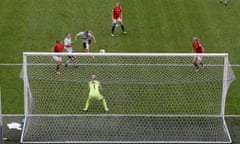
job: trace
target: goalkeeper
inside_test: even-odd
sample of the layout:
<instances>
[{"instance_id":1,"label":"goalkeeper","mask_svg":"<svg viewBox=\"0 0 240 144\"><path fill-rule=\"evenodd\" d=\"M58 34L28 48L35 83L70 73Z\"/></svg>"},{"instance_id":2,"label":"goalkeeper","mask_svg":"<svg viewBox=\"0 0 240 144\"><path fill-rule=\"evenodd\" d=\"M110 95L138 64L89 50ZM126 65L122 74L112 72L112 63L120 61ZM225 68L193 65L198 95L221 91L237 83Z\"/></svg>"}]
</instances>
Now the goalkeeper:
<instances>
[{"instance_id":1,"label":"goalkeeper","mask_svg":"<svg viewBox=\"0 0 240 144\"><path fill-rule=\"evenodd\" d=\"M94 99L97 100L102 100L103 105L106 112L110 111L109 110L109 107L108 109L107 104L105 98L100 94L99 90L103 91L102 90L102 88L100 82L96 80L96 75L92 75L91 77L91 81L89 83L89 96L86 102L85 107L83 110L83 111L87 111L90 103L90 100Z\"/></svg>"}]
</instances>

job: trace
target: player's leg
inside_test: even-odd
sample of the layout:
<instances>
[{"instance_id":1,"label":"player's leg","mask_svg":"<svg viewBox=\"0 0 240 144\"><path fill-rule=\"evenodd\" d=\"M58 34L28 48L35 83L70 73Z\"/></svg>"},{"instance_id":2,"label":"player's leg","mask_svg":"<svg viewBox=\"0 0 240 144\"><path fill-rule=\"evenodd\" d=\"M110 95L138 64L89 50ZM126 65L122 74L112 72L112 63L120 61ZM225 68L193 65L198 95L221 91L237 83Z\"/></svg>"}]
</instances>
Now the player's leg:
<instances>
[{"instance_id":1,"label":"player's leg","mask_svg":"<svg viewBox=\"0 0 240 144\"><path fill-rule=\"evenodd\" d=\"M102 102L104 107L104 109L107 113L109 110L109 109L107 105L107 103L105 99L106 98L102 98Z\"/></svg>"},{"instance_id":2,"label":"player's leg","mask_svg":"<svg viewBox=\"0 0 240 144\"><path fill-rule=\"evenodd\" d=\"M113 19L112 29L111 36L115 36L114 33L115 29L117 25L117 20L115 19Z\"/></svg>"},{"instance_id":3,"label":"player's leg","mask_svg":"<svg viewBox=\"0 0 240 144\"><path fill-rule=\"evenodd\" d=\"M198 64L201 65L199 66L203 68L203 62L202 57L198 57Z\"/></svg>"},{"instance_id":4,"label":"player's leg","mask_svg":"<svg viewBox=\"0 0 240 144\"><path fill-rule=\"evenodd\" d=\"M122 31L123 34L127 34L127 31L126 33L125 28L123 22L121 18L119 18L118 21L120 23Z\"/></svg>"},{"instance_id":5,"label":"player's leg","mask_svg":"<svg viewBox=\"0 0 240 144\"><path fill-rule=\"evenodd\" d=\"M90 52L89 51L89 44L87 42L83 42L83 51L86 53Z\"/></svg>"},{"instance_id":6,"label":"player's leg","mask_svg":"<svg viewBox=\"0 0 240 144\"><path fill-rule=\"evenodd\" d=\"M226 7L227 5L228 0L220 0L220 3L224 3L225 5Z\"/></svg>"},{"instance_id":7,"label":"player's leg","mask_svg":"<svg viewBox=\"0 0 240 144\"><path fill-rule=\"evenodd\" d=\"M108 112L109 111L109 107L108 109L107 103L105 99L101 94L97 94L96 97L97 100L101 100L105 111Z\"/></svg>"},{"instance_id":8,"label":"player's leg","mask_svg":"<svg viewBox=\"0 0 240 144\"><path fill-rule=\"evenodd\" d=\"M86 102L85 105L84 109L83 110L83 111L87 111L89 107L91 98L89 97Z\"/></svg>"},{"instance_id":9,"label":"player's leg","mask_svg":"<svg viewBox=\"0 0 240 144\"><path fill-rule=\"evenodd\" d=\"M198 62L198 61L197 57L193 57L193 62L192 62L196 69L199 67Z\"/></svg>"},{"instance_id":10,"label":"player's leg","mask_svg":"<svg viewBox=\"0 0 240 144\"><path fill-rule=\"evenodd\" d=\"M224 0L225 7L226 5L227 7L227 4L228 0Z\"/></svg>"},{"instance_id":11,"label":"player's leg","mask_svg":"<svg viewBox=\"0 0 240 144\"><path fill-rule=\"evenodd\" d=\"M68 56L68 59L65 63L65 67L68 67L69 63L73 60L71 60L71 56Z\"/></svg>"},{"instance_id":12,"label":"player's leg","mask_svg":"<svg viewBox=\"0 0 240 144\"><path fill-rule=\"evenodd\" d=\"M68 67L69 63L72 62L72 56L70 55L69 54L68 59L65 63L65 67ZM67 52L71 54L72 52L72 48L67 48L67 50L66 48Z\"/></svg>"},{"instance_id":13,"label":"player's leg","mask_svg":"<svg viewBox=\"0 0 240 144\"><path fill-rule=\"evenodd\" d=\"M198 72L200 69L198 61L198 57L193 57L193 65L195 66L196 70L194 71Z\"/></svg>"},{"instance_id":14,"label":"player's leg","mask_svg":"<svg viewBox=\"0 0 240 144\"><path fill-rule=\"evenodd\" d=\"M77 59L76 56L71 56L71 60L74 64L74 67L78 67L77 63Z\"/></svg>"},{"instance_id":15,"label":"player's leg","mask_svg":"<svg viewBox=\"0 0 240 144\"><path fill-rule=\"evenodd\" d=\"M107 107L107 102L103 96L102 95L98 95L96 98L96 99L101 100L102 100L103 107L106 112L110 111L109 110L108 105Z\"/></svg>"},{"instance_id":16,"label":"player's leg","mask_svg":"<svg viewBox=\"0 0 240 144\"><path fill-rule=\"evenodd\" d=\"M61 61L62 61L61 57L57 56L53 56L53 60L57 63L56 68L56 69L55 73L59 75L60 73L60 69Z\"/></svg>"}]
</instances>

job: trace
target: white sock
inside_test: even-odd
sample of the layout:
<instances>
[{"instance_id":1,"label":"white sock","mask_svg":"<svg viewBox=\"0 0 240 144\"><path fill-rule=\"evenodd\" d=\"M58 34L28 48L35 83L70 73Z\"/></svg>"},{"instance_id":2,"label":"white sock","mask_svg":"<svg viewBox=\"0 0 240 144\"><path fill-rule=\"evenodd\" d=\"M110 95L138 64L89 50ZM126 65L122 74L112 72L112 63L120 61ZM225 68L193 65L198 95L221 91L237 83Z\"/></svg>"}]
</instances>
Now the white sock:
<instances>
[{"instance_id":1,"label":"white sock","mask_svg":"<svg viewBox=\"0 0 240 144\"><path fill-rule=\"evenodd\" d=\"M70 63L71 59L68 59L65 64L69 65L68 64Z\"/></svg>"}]
</instances>

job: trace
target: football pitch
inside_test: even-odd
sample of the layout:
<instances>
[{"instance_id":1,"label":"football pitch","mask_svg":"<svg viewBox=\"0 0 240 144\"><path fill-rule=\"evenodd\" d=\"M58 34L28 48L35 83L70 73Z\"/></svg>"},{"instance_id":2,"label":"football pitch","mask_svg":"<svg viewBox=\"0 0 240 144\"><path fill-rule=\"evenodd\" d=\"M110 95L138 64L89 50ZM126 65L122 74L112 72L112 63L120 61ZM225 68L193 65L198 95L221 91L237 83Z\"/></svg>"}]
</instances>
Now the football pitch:
<instances>
[{"instance_id":1,"label":"football pitch","mask_svg":"<svg viewBox=\"0 0 240 144\"><path fill-rule=\"evenodd\" d=\"M66 32L70 32L73 36L79 32L88 29L92 30L97 40L96 44L91 45L91 51L96 53L100 49L104 49L108 52L129 52L174 53L191 53L191 45L192 39L195 35L200 38L206 53L229 53L231 63L237 79L232 84L228 92L226 107L226 115L240 115L239 105L240 101L240 93L239 95L240 81L238 78L240 75L240 61L239 57L240 49L240 43L239 39L240 31L239 19L240 15L239 10L240 1L234 0L229 1L228 7L220 4L218 0L120 0L123 8L123 18L128 35L122 35L119 27L117 28L115 37L111 37L111 10L114 5L115 0L30 0L1 0L0 11L0 40L1 44L0 63L0 82L3 114L23 114L23 83L19 76L20 75L22 59L22 52L50 52L52 47L55 43L55 39L63 39ZM233 130L239 129L239 119L235 120L228 118ZM82 52L81 42L76 42L73 48L75 52ZM113 110L112 113L119 113L120 105L118 110ZM110 106L117 105L116 100L115 103L109 103ZM102 106L96 104L92 109ZM81 103L78 108L81 109L84 103ZM49 108L55 105L48 105ZM235 138L239 140L239 136Z\"/></svg>"}]
</instances>

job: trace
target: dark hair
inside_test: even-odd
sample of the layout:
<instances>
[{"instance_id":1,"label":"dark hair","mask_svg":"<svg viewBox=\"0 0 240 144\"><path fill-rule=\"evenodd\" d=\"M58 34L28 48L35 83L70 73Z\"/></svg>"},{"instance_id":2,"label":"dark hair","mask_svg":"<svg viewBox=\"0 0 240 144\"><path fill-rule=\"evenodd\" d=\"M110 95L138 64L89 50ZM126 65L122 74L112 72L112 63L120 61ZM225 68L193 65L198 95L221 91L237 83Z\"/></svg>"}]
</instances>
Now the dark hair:
<instances>
[{"instance_id":1,"label":"dark hair","mask_svg":"<svg viewBox=\"0 0 240 144\"><path fill-rule=\"evenodd\" d=\"M59 39L55 41L57 42L56 43L58 44L62 41Z\"/></svg>"}]
</instances>

